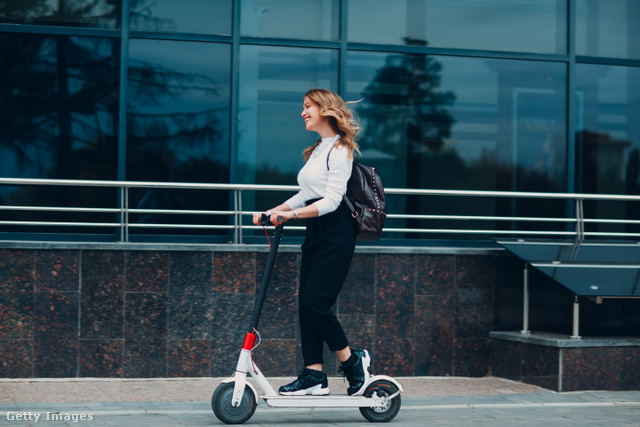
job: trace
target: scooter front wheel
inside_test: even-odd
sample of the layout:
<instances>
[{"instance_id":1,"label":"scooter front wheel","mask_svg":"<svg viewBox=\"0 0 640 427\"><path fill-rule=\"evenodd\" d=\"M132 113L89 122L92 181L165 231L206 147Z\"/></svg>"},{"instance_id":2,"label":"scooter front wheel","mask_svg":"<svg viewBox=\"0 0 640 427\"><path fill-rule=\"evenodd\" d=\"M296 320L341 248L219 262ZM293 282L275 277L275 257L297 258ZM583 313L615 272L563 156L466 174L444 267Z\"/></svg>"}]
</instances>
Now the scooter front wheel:
<instances>
[{"instance_id":1,"label":"scooter front wheel","mask_svg":"<svg viewBox=\"0 0 640 427\"><path fill-rule=\"evenodd\" d=\"M246 384L240 404L237 408L232 405L235 382L221 383L213 393L211 404L214 413L219 420L226 424L240 424L245 422L251 418L255 411L257 406L256 401L256 397L250 387Z\"/></svg>"},{"instance_id":2,"label":"scooter front wheel","mask_svg":"<svg viewBox=\"0 0 640 427\"><path fill-rule=\"evenodd\" d=\"M399 393L393 398L389 400L381 407L361 407L359 409L364 418L371 422L390 422L398 413L401 406L401 397ZM390 381L382 380L377 380L368 385L364 393L365 398L374 396L381 397L389 397L398 392L398 387Z\"/></svg>"}]
</instances>

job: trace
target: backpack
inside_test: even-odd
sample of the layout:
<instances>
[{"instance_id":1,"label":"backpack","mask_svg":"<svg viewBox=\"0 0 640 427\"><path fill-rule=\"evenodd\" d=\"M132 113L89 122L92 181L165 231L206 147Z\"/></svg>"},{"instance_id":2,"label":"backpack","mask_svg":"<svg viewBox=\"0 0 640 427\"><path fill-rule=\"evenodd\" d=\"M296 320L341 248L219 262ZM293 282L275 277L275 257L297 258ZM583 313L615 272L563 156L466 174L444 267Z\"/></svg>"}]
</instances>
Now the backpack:
<instances>
[{"instance_id":1,"label":"backpack","mask_svg":"<svg viewBox=\"0 0 640 427\"><path fill-rule=\"evenodd\" d=\"M351 212L357 226L357 234L356 239L363 241L373 241L377 240L381 237L384 224L387 215L385 210L386 206L384 188L382 180L378 172L375 167L371 167L360 164L355 157L353 164L352 173L347 183L347 189L343 200ZM331 152L331 149L327 158L327 168L329 168L328 163L328 159Z\"/></svg>"}]
</instances>

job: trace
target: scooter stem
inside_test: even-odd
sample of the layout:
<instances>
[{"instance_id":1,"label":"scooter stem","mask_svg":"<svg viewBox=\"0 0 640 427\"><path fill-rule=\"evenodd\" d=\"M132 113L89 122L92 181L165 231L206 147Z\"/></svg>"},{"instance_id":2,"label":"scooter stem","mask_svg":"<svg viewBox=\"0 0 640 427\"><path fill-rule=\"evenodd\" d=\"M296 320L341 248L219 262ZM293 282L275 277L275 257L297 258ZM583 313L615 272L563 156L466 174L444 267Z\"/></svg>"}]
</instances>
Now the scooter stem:
<instances>
[{"instance_id":1,"label":"scooter stem","mask_svg":"<svg viewBox=\"0 0 640 427\"><path fill-rule=\"evenodd\" d=\"M265 300L268 286L281 238L283 229L283 224L281 224L276 227L274 237L268 258L258 296L255 304L251 321L250 327L248 332L251 333L257 328L263 304Z\"/></svg>"}]
</instances>

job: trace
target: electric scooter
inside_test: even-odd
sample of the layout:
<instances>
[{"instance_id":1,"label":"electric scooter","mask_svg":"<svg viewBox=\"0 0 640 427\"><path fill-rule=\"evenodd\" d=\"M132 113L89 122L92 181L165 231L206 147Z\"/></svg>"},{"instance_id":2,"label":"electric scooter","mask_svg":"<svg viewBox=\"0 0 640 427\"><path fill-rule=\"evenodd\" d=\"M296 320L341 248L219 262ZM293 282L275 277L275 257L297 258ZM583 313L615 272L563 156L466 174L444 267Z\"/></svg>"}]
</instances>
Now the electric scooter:
<instances>
[{"instance_id":1,"label":"electric scooter","mask_svg":"<svg viewBox=\"0 0 640 427\"><path fill-rule=\"evenodd\" d=\"M277 393L260 370L253 359L252 354L258 336L257 327L283 230L282 218L277 218L280 224L276 227L263 278L252 316L249 332L246 333L234 375L222 381L213 394L211 402L213 412L219 420L226 424L241 424L250 419L256 410L258 397L264 400L269 407L306 408L358 408L364 417L370 422L387 422L395 418L401 408L401 394L404 388L395 379L384 375L371 375L362 396L349 396L345 394L318 396L309 395L297 396L285 396ZM263 393L259 395L253 384L247 380L247 374L251 375ZM260 221L263 226L270 225L270 218L263 214Z\"/></svg>"}]
</instances>

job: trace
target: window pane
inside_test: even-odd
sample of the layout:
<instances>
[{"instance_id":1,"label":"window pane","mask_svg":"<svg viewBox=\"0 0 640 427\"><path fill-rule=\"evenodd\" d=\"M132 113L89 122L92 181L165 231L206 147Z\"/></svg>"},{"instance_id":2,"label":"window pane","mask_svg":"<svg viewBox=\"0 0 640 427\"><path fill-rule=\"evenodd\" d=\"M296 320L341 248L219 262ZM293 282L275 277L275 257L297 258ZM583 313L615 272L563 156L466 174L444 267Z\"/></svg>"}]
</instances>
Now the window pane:
<instances>
[{"instance_id":1,"label":"window pane","mask_svg":"<svg viewBox=\"0 0 640 427\"><path fill-rule=\"evenodd\" d=\"M375 53L350 52L346 95L350 99L364 98L357 108L364 130L361 142L363 163L376 165L382 173L386 186L438 189L544 191L565 191L565 68L564 64L506 60ZM503 207L492 199L478 200L471 204L466 200L448 198L438 201L423 199L391 201L399 204L390 211L418 213L439 213L481 215L525 211L521 206ZM528 206L528 215L537 214L546 215L545 207ZM481 228L487 225L474 224Z\"/></svg>"},{"instance_id":2,"label":"window pane","mask_svg":"<svg viewBox=\"0 0 640 427\"><path fill-rule=\"evenodd\" d=\"M57 36L47 36L5 33L0 35L0 63L5 64L1 69L4 91L0 124L0 176L11 177L78 179L115 179L117 174L117 132L120 41L115 39Z\"/></svg>"},{"instance_id":3,"label":"window pane","mask_svg":"<svg viewBox=\"0 0 640 427\"><path fill-rule=\"evenodd\" d=\"M137 0L131 0L130 20L132 29L141 30L213 34L231 34L232 12L232 1L226 0L165 0L161 1Z\"/></svg>"},{"instance_id":4,"label":"window pane","mask_svg":"<svg viewBox=\"0 0 640 427\"><path fill-rule=\"evenodd\" d=\"M280 0L276 1L270 0L241 0L241 35L248 36L271 37L322 40L337 40L339 36L339 0Z\"/></svg>"},{"instance_id":5,"label":"window pane","mask_svg":"<svg viewBox=\"0 0 640 427\"><path fill-rule=\"evenodd\" d=\"M121 15L122 5L121 0L66 0L64 1L13 1L0 7L0 22L27 24L55 25L84 27L121 28Z\"/></svg>"},{"instance_id":6,"label":"window pane","mask_svg":"<svg viewBox=\"0 0 640 427\"><path fill-rule=\"evenodd\" d=\"M566 53L566 1L554 0L527 0L513 1L491 0L398 0L393 2L393 8L387 0L349 0L349 41L354 42L412 45L427 45L431 47L531 52L536 53Z\"/></svg>"},{"instance_id":7,"label":"window pane","mask_svg":"<svg viewBox=\"0 0 640 427\"><path fill-rule=\"evenodd\" d=\"M576 142L578 150L578 160L579 192L640 195L640 123L637 119L640 115L640 68L616 66L584 64L576 64ZM585 217L596 216L600 218L623 218L636 219L640 218L640 208L637 203L619 203L603 202L595 205L585 205Z\"/></svg>"},{"instance_id":8,"label":"window pane","mask_svg":"<svg viewBox=\"0 0 640 427\"><path fill-rule=\"evenodd\" d=\"M229 179L230 45L190 42L132 39L130 45L127 124L127 179L146 181L201 182L226 183ZM229 197L195 192L184 192L153 190L143 194L133 194L131 205L141 209L152 208L183 209L227 209ZM164 221L168 218L151 218L139 217L138 221ZM215 219L222 222L229 221L226 216ZM202 224L203 217L192 219ZM175 221L183 223L184 217Z\"/></svg>"},{"instance_id":9,"label":"window pane","mask_svg":"<svg viewBox=\"0 0 640 427\"><path fill-rule=\"evenodd\" d=\"M582 55L631 59L640 59L640 3L636 0L577 0L576 11L576 51L578 55Z\"/></svg>"},{"instance_id":10,"label":"window pane","mask_svg":"<svg viewBox=\"0 0 640 427\"><path fill-rule=\"evenodd\" d=\"M238 182L249 183L297 185L297 173L303 165L302 150L317 141L317 134L306 131L301 114L304 94L310 89L317 87L337 91L338 54L335 50L252 46L241 46L240 57L240 77L238 160ZM284 193L277 193L256 201L256 209L266 209L282 202L288 196ZM251 210L254 202L244 199L245 208Z\"/></svg>"},{"instance_id":11,"label":"window pane","mask_svg":"<svg viewBox=\"0 0 640 427\"><path fill-rule=\"evenodd\" d=\"M111 180L117 178L117 135L120 41L115 39L18 34L0 34L0 78L3 83L3 97L0 105L0 176L19 178L85 179ZM0 188L0 204L12 205L108 207L115 207L116 193L108 190L82 189L76 190L63 187L4 187ZM69 214L47 213L36 216L41 220L62 221L83 220L85 214ZM27 220L35 217L17 212L14 217L3 213L2 218ZM20 231L48 231L43 228Z\"/></svg>"}]
</instances>

